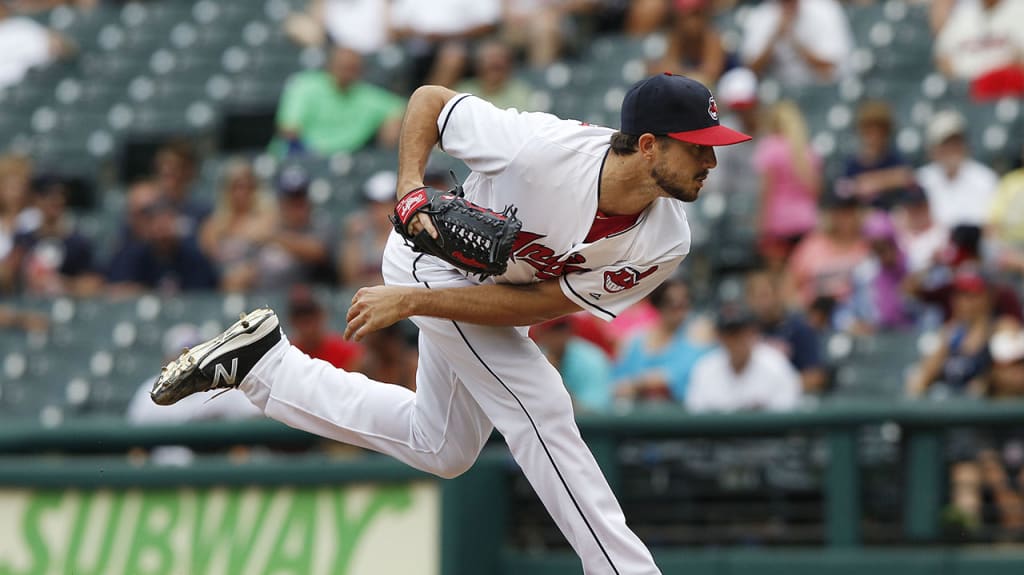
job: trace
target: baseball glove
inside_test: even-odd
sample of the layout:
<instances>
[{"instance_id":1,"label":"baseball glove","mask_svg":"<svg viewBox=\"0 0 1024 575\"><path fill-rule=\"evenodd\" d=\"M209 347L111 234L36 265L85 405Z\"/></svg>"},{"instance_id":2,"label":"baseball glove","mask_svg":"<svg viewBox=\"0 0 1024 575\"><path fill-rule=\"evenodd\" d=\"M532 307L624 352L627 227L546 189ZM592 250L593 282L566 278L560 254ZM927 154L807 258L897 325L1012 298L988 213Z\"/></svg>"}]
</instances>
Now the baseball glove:
<instances>
[{"instance_id":1,"label":"baseball glove","mask_svg":"<svg viewBox=\"0 0 1024 575\"><path fill-rule=\"evenodd\" d=\"M395 229L415 251L429 254L442 259L463 270L485 277L504 274L513 246L522 224L516 216L516 208L509 206L499 213L479 206L465 199L462 186L458 185L450 191L443 192L427 187L417 188L406 195L398 202L390 219ZM413 235L408 231L408 225L418 212L429 216L439 236L435 239L431 237L425 229Z\"/></svg>"}]
</instances>

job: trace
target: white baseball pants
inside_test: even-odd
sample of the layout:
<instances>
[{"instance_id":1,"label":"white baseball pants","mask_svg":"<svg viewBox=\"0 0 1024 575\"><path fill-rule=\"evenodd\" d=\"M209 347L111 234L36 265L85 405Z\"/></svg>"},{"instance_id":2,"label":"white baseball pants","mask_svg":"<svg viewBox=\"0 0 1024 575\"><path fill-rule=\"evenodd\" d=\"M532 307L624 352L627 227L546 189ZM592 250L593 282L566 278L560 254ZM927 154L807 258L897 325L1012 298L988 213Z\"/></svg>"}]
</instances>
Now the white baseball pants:
<instances>
[{"instance_id":1,"label":"white baseball pants","mask_svg":"<svg viewBox=\"0 0 1024 575\"><path fill-rule=\"evenodd\" d=\"M504 437L512 454L551 515L581 559L587 575L652 575L660 573L646 547L627 526L621 509L575 424L571 401L558 373L521 328L484 326L416 316L413 320L420 329L417 391L374 381L359 373L346 372L308 357L283 339L254 368L240 386L250 400L268 416L289 425L328 438L384 453L416 468L448 479L470 469L495 426ZM475 283L437 259L414 254L394 233L385 252L383 271L387 284L433 288L469 286Z\"/></svg>"}]
</instances>

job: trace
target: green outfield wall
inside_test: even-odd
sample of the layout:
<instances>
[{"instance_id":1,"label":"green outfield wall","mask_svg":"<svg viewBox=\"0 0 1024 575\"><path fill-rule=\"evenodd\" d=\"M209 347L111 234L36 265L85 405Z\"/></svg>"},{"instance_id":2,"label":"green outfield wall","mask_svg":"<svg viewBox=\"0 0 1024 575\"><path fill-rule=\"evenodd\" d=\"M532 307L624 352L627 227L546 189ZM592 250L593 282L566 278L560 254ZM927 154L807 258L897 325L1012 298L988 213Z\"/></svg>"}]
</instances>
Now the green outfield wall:
<instances>
[{"instance_id":1,"label":"green outfield wall","mask_svg":"<svg viewBox=\"0 0 1024 575\"><path fill-rule=\"evenodd\" d=\"M239 461L220 456L199 456L188 467L163 467L124 456L128 450L170 444L219 448L249 442L294 451L322 441L272 422L200 423L177 427L127 427L121 421L88 421L47 429L32 423L6 422L0 428L0 575L73 574L79 575L237 573L351 574L410 573L454 575L580 573L578 560L567 552L531 554L506 548L509 457L503 446L490 446L471 471L455 480L439 481L382 456L339 458L321 454L257 457ZM939 540L945 430L953 426L984 428L1024 427L1024 403L950 403L936 404L843 405L790 414L687 415L675 410L658 410L619 416L581 416L580 427L614 486L618 484L616 445L627 438L754 437L784 434L795 430L820 432L828 451L825 476L826 545L817 548L767 549L666 550L655 552L665 572L692 575L856 574L889 575L1024 575L1024 549L941 546ZM855 436L864 425L898 424L905 444L902 548L872 547L862 545L861 488Z\"/></svg>"}]
</instances>

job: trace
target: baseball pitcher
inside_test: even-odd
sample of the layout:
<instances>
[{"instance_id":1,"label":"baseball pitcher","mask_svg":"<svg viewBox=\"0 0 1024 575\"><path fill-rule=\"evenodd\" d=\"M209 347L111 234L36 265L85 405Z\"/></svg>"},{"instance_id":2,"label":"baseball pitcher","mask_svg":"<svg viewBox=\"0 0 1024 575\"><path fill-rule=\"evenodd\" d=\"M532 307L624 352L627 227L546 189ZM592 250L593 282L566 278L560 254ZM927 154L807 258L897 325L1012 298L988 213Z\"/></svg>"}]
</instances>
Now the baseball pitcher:
<instances>
[{"instance_id":1,"label":"baseball pitcher","mask_svg":"<svg viewBox=\"0 0 1024 575\"><path fill-rule=\"evenodd\" d=\"M696 201L708 172L717 165L713 147L751 139L719 124L716 102L707 87L687 77L666 74L649 77L630 88L621 107L621 131L537 113L502 110L477 97L434 86L421 87L410 98L400 139L395 228L384 254L383 273L386 285L360 289L352 299L345 335L355 339L408 317L420 328L417 392L378 382L310 358L289 344L272 309L256 309L219 336L188 351L165 367L152 392L153 401L167 405L200 390L238 387L269 417L321 436L381 452L445 479L469 470L495 427L504 437L513 456L579 557L587 574L650 575L660 573L646 547L627 526L623 513L575 424L571 401L558 373L527 335L526 326L582 310L609 321L671 275L689 251L690 234L682 203ZM428 157L435 144L473 170L463 186L447 192L426 189L422 182Z\"/></svg>"}]
</instances>

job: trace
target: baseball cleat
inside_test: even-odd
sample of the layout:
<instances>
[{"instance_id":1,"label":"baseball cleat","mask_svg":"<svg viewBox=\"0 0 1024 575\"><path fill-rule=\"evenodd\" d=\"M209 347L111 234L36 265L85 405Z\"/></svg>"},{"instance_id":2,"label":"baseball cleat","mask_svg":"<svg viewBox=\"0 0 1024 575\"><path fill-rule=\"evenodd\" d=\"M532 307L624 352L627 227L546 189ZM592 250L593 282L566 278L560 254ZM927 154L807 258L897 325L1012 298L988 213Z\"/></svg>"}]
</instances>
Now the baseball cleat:
<instances>
[{"instance_id":1,"label":"baseball cleat","mask_svg":"<svg viewBox=\"0 0 1024 575\"><path fill-rule=\"evenodd\" d=\"M237 387L261 358L281 339L279 321L274 311L268 308L259 308L247 314L242 314L240 320L216 337L183 352L180 356L163 367L150 394L153 401L160 405L170 405L192 394L215 389L228 389Z\"/></svg>"}]
</instances>

